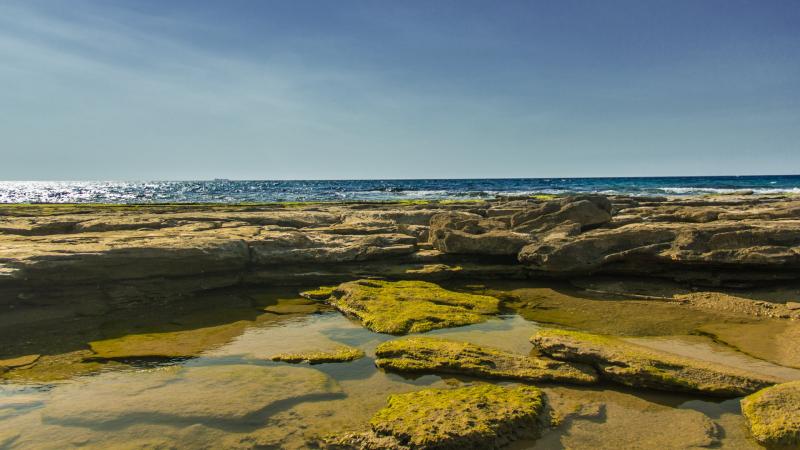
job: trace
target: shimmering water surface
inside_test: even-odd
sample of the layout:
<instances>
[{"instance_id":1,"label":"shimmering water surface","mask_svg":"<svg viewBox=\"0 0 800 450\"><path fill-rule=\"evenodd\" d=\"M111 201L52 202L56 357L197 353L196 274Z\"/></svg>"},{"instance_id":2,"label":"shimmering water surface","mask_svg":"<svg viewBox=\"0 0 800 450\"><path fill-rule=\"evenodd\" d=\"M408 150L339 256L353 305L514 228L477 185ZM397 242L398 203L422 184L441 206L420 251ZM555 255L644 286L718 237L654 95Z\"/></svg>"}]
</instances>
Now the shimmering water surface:
<instances>
[{"instance_id":1,"label":"shimmering water surface","mask_svg":"<svg viewBox=\"0 0 800 450\"><path fill-rule=\"evenodd\" d=\"M48 332L18 340L18 353L37 352L49 357L81 351L92 340L147 334L166 343L160 349L169 349L171 345L200 349L194 357L170 359L125 358L96 371L49 381L14 379L0 383L0 448L306 448L322 435L363 428L375 412L385 405L387 395L431 387L445 387L480 382L469 378L433 375L407 376L383 372L374 366L374 351L377 344L396 337L371 332L358 323L326 307L314 314L264 314L263 305L298 292L284 289L273 293L263 291L227 293L207 299L208 306L162 311L124 312L120 315L86 320L97 321L90 334L82 324L60 337ZM707 441L711 429L721 448L759 448L749 436L736 399L722 400L602 385L590 387L542 385L553 407L562 412L562 423L536 441L517 441L511 449L589 448L594 449L641 448L695 448ZM654 327L653 336L630 338L644 345L790 379L800 377L800 370L768 363L702 337L683 333L682 327ZM527 354L532 350L528 339L542 324L528 319L532 314L511 304L508 312L484 323L426 333ZM522 287L518 282L505 291L528 305L535 299L540 310L546 298L565 305L564 317L549 316L563 326L585 320L569 312L578 309L597 317L629 300L582 298L558 285ZM308 366L272 362L269 358L277 353L330 348L342 344L359 347L367 357L353 362ZM633 322L647 323L654 310L634 307L645 302L634 302L618 328L607 328L605 332L626 334ZM678 305L662 304L658 314L660 322L685 321L687 311ZM740 320L723 315L705 314L693 325ZM258 299L231 305L233 298ZM469 288L497 292L499 286Z\"/></svg>"},{"instance_id":2,"label":"shimmering water surface","mask_svg":"<svg viewBox=\"0 0 800 450\"><path fill-rule=\"evenodd\" d=\"M104 203L195 202L262 202L439 199L471 199L492 198L498 195L527 195L534 194L593 193L641 195L676 195L730 193L749 191L756 193L800 193L800 175L781 176L687 177L587 178L478 179L366 180L326 181L245 181L241 180L125 182L109 181L72 182L68 181L22 181L0 182L0 203L28 203L33 202L56 203L81 202Z\"/></svg>"}]
</instances>

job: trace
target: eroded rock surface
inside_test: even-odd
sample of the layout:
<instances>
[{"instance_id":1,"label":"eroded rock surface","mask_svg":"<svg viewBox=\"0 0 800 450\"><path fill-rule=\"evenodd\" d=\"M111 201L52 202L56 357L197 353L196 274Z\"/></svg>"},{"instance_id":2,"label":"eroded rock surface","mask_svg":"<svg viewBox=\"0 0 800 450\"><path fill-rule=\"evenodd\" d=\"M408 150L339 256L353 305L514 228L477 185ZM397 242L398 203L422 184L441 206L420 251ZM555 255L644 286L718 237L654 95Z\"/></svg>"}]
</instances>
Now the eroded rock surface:
<instances>
[{"instance_id":1,"label":"eroded rock surface","mask_svg":"<svg viewBox=\"0 0 800 450\"><path fill-rule=\"evenodd\" d=\"M499 313L499 299L487 296L463 293L446 290L435 284L421 281L404 281L392 282L380 280L360 280L344 283L335 288L313 291L304 295L323 299L326 293L330 293L326 301L344 313L358 318L364 326L376 332L392 334L404 334L428 331L434 329L467 325L485 321L489 315Z\"/></svg>"},{"instance_id":2,"label":"eroded rock surface","mask_svg":"<svg viewBox=\"0 0 800 450\"><path fill-rule=\"evenodd\" d=\"M362 433L349 433L331 440L330 448L375 449L462 449L466 448L488 449L501 447L521 435L528 437L538 435L543 425L541 415L545 406L544 396L540 390L532 386L510 388L485 384L452 389L429 389L390 396L386 407L375 414L370 422L370 431Z\"/></svg>"},{"instance_id":3,"label":"eroded rock surface","mask_svg":"<svg viewBox=\"0 0 800 450\"><path fill-rule=\"evenodd\" d=\"M598 372L600 377L629 386L679 392L687 392L726 397L736 397L746 395L781 381L775 378L746 372L735 368L693 359L657 350L628 342L616 337L555 329L543 329L532 336L531 341L538 350L547 355L556 359L577 362L592 365Z\"/></svg>"},{"instance_id":4,"label":"eroded rock surface","mask_svg":"<svg viewBox=\"0 0 800 450\"><path fill-rule=\"evenodd\" d=\"M492 348L475 345L470 343L430 337L415 337L389 341L378 346L376 350L376 366L393 371L468 375L487 378L506 379L534 382L541 381L549 381L584 384L597 382L597 373L591 367L581 364L573 364L540 357L520 355Z\"/></svg>"}]
</instances>

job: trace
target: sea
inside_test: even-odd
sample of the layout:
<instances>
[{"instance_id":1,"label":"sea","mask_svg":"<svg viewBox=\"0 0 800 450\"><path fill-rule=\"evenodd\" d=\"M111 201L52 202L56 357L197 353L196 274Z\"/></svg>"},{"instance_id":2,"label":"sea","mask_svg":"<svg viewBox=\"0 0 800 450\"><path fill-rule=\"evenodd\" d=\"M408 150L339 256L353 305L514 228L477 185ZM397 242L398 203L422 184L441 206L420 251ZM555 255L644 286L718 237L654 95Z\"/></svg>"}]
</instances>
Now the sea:
<instances>
[{"instance_id":1,"label":"sea","mask_svg":"<svg viewBox=\"0 0 800 450\"><path fill-rule=\"evenodd\" d=\"M500 196L520 196L542 194L596 193L641 196L679 196L701 194L748 193L763 194L800 194L800 175L770 175L763 176L626 177L612 178L529 178L507 179L413 179L391 180L232 180L225 179L181 181L0 181L0 203L101 203L122 204L145 203L237 203L260 202L347 201L433 200L491 199Z\"/></svg>"}]
</instances>

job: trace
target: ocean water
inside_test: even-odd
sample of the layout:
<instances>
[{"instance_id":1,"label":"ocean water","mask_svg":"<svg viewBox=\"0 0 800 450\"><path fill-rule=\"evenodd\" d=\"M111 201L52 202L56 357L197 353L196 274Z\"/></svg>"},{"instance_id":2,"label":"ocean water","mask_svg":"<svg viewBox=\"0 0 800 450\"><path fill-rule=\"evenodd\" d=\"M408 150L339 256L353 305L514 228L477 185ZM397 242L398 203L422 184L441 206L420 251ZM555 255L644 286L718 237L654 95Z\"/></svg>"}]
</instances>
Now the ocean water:
<instances>
[{"instance_id":1,"label":"ocean water","mask_svg":"<svg viewBox=\"0 0 800 450\"><path fill-rule=\"evenodd\" d=\"M113 181L18 181L0 182L0 203L121 203L190 202L264 202L444 199L470 199L493 198L500 195L514 195L588 193L643 195L687 195L709 193L732 193L747 191L763 194L800 193L800 175L777 176L661 177L617 178L542 178L520 179L431 179L409 180L312 180L278 181L260 180L160 181L123 182Z\"/></svg>"}]
</instances>

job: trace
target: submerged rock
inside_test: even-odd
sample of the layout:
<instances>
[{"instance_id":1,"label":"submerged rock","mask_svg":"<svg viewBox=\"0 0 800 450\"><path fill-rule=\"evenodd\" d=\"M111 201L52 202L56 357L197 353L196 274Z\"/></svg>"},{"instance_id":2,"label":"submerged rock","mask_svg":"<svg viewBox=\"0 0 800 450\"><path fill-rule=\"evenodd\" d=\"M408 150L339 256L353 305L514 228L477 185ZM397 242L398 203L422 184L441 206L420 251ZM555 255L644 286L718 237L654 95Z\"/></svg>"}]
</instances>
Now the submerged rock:
<instances>
[{"instance_id":1,"label":"submerged rock","mask_svg":"<svg viewBox=\"0 0 800 450\"><path fill-rule=\"evenodd\" d=\"M326 300L341 312L358 318L364 326L375 332L394 334L404 334L428 331L434 329L467 325L485 321L488 315L499 313L499 300L493 297L449 291L433 283L418 281L400 281L394 282L379 280L359 280L342 284L330 291L330 295ZM318 298L322 296L318 291L312 294Z\"/></svg>"},{"instance_id":2,"label":"submerged rock","mask_svg":"<svg viewBox=\"0 0 800 450\"><path fill-rule=\"evenodd\" d=\"M752 434L760 443L770 446L794 448L800 447L800 381L795 381L766 388L751 395L742 400L742 411L748 422Z\"/></svg>"},{"instance_id":3,"label":"submerged rock","mask_svg":"<svg viewBox=\"0 0 800 450\"><path fill-rule=\"evenodd\" d=\"M309 368L281 366L273 367L234 364L196 367L171 367L137 373L135 377L128 374L108 374L79 383L63 386L54 391L52 399L43 409L43 420L50 423L83 426L105 423L120 423L130 420L159 422L188 421L194 423L217 423L224 421L261 424L271 412L271 407L293 401L328 398L341 392L336 382L320 371Z\"/></svg>"},{"instance_id":4,"label":"submerged rock","mask_svg":"<svg viewBox=\"0 0 800 450\"><path fill-rule=\"evenodd\" d=\"M414 337L385 342L376 348L376 365L383 369L404 372L446 373L490 378L509 379L533 382L538 381L550 381L585 384L597 382L597 373L591 367L580 364L573 364L540 357L520 355L488 347L482 347L469 343L429 337Z\"/></svg>"},{"instance_id":5,"label":"submerged rock","mask_svg":"<svg viewBox=\"0 0 800 450\"><path fill-rule=\"evenodd\" d=\"M375 414L370 422L370 431L362 433L350 433L331 439L332 448L384 449L388 448L399 449L489 449L502 447L519 436L533 437L539 434L542 427L541 415L545 406L544 394L533 386L522 386L510 388L486 384L452 389L429 389L390 396L386 407Z\"/></svg>"},{"instance_id":6,"label":"submerged rock","mask_svg":"<svg viewBox=\"0 0 800 450\"><path fill-rule=\"evenodd\" d=\"M762 375L750 373L726 366L689 358L627 342L616 337L553 329L546 329L536 333L531 339L535 347L543 353L557 359L588 364L597 369L601 377L629 386L670 391L697 393L725 397L735 397L749 394L763 388L779 382L780 380Z\"/></svg>"},{"instance_id":7,"label":"submerged rock","mask_svg":"<svg viewBox=\"0 0 800 450\"><path fill-rule=\"evenodd\" d=\"M90 342L90 346L94 354L90 359L119 360L141 358L185 358L197 356L204 351L225 344L241 334L252 323L248 321L238 321L228 324L180 331L126 335L119 338Z\"/></svg>"},{"instance_id":8,"label":"submerged rock","mask_svg":"<svg viewBox=\"0 0 800 450\"><path fill-rule=\"evenodd\" d=\"M357 348L346 346L342 346L330 351L323 350L292 353L283 353L270 357L274 361L278 361L290 363L297 363L306 362L312 364L339 362L347 362L359 359L364 357L364 352Z\"/></svg>"}]
</instances>

